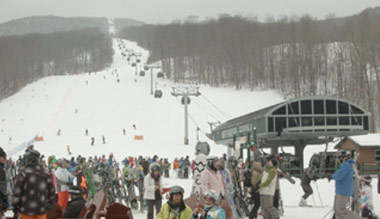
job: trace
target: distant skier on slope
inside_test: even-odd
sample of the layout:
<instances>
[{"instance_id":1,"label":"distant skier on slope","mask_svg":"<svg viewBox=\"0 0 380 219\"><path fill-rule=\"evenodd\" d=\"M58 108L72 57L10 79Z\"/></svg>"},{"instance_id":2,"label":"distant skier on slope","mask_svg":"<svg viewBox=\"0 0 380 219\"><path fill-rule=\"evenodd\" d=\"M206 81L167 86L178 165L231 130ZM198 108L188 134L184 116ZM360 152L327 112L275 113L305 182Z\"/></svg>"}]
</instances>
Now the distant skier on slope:
<instances>
[{"instance_id":1,"label":"distant skier on slope","mask_svg":"<svg viewBox=\"0 0 380 219\"><path fill-rule=\"evenodd\" d=\"M94 146L95 140L95 138L93 137L91 137L91 145Z\"/></svg>"}]
</instances>

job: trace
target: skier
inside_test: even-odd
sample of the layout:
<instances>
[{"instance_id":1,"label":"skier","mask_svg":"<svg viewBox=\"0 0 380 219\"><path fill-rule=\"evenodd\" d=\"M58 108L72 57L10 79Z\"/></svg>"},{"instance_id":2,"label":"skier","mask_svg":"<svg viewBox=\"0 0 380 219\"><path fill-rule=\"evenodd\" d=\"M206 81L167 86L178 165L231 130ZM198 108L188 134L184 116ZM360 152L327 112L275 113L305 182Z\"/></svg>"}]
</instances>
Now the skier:
<instances>
[{"instance_id":1,"label":"skier","mask_svg":"<svg viewBox=\"0 0 380 219\"><path fill-rule=\"evenodd\" d=\"M301 185L304 192L304 194L301 198L300 203L299 201L299 206L304 207L304 206L308 206L306 199L311 195L313 194L313 190L311 186L310 185L311 180L316 180L315 176L316 170L317 169L313 166L312 166L305 169L303 174L301 178Z\"/></svg>"},{"instance_id":2,"label":"skier","mask_svg":"<svg viewBox=\"0 0 380 219\"><path fill-rule=\"evenodd\" d=\"M336 186L335 192L336 194L334 200L334 207L333 207L335 214L336 218L340 219L341 218L352 218L354 219L359 218L355 213L347 209L350 202L350 198L353 194L354 173L353 164L356 164L355 160L351 159L349 154L345 153L345 151L339 151L338 154L338 159L341 164L335 174L331 175L331 179L335 179L335 188Z\"/></svg>"},{"instance_id":3,"label":"skier","mask_svg":"<svg viewBox=\"0 0 380 219\"><path fill-rule=\"evenodd\" d=\"M0 215L3 216L8 207L8 203L7 186L7 182L6 173L4 169L4 166L6 162L6 154L4 150L0 147L0 200L1 210Z\"/></svg>"},{"instance_id":4,"label":"skier","mask_svg":"<svg viewBox=\"0 0 380 219\"><path fill-rule=\"evenodd\" d=\"M103 144L106 144L106 140L104 134L102 137Z\"/></svg>"},{"instance_id":5,"label":"skier","mask_svg":"<svg viewBox=\"0 0 380 219\"><path fill-rule=\"evenodd\" d=\"M277 159L274 158L270 160L267 163L263 172L261 183L259 186L260 197L260 201L262 210L263 211L266 218L278 219L279 215L277 210L273 205L273 197L274 197L277 180L277 172L276 167L277 163Z\"/></svg>"},{"instance_id":6,"label":"skier","mask_svg":"<svg viewBox=\"0 0 380 219\"><path fill-rule=\"evenodd\" d=\"M133 129L136 130L136 126L137 125L133 124Z\"/></svg>"},{"instance_id":7,"label":"skier","mask_svg":"<svg viewBox=\"0 0 380 219\"><path fill-rule=\"evenodd\" d=\"M126 133L126 130L124 128L123 130L123 134L125 137Z\"/></svg>"},{"instance_id":8,"label":"skier","mask_svg":"<svg viewBox=\"0 0 380 219\"><path fill-rule=\"evenodd\" d=\"M68 155L71 155L72 154L70 150L70 146L68 145L67 144L67 149Z\"/></svg>"},{"instance_id":9,"label":"skier","mask_svg":"<svg viewBox=\"0 0 380 219\"><path fill-rule=\"evenodd\" d=\"M173 163L173 169L175 172L175 178L177 179L179 178L179 174L180 166L179 162L177 158L176 157Z\"/></svg>"},{"instance_id":10,"label":"skier","mask_svg":"<svg viewBox=\"0 0 380 219\"><path fill-rule=\"evenodd\" d=\"M207 158L207 164L205 169L201 174L201 183L202 193L204 193L209 190L213 190L219 195L223 197L224 197L225 192L222 177L219 170L217 169L218 157L210 155Z\"/></svg>"},{"instance_id":11,"label":"skier","mask_svg":"<svg viewBox=\"0 0 380 219\"><path fill-rule=\"evenodd\" d=\"M169 193L169 200L162 207L160 211L155 218L160 219L187 219L191 218L192 212L191 208L185 204L183 200L184 190L182 187L176 185L176 186L171 187Z\"/></svg>"},{"instance_id":12,"label":"skier","mask_svg":"<svg viewBox=\"0 0 380 219\"><path fill-rule=\"evenodd\" d=\"M148 209L147 219L153 219L154 207L155 205L156 211L156 215L159 211L160 212L162 200L162 194L161 196L162 188L162 178L160 172L160 167L158 163L153 163L150 168L150 174L146 175L144 179L144 189L145 187L144 197L147 203Z\"/></svg>"},{"instance_id":13,"label":"skier","mask_svg":"<svg viewBox=\"0 0 380 219\"><path fill-rule=\"evenodd\" d=\"M219 200L219 194L212 190L209 190L205 192L204 197L204 205L203 207L199 206L196 207L193 211L192 219L200 218L201 219L226 219L226 214L224 210L217 205L217 203Z\"/></svg>"},{"instance_id":14,"label":"skier","mask_svg":"<svg viewBox=\"0 0 380 219\"><path fill-rule=\"evenodd\" d=\"M60 128L57 132L57 136L60 136L61 132L61 130Z\"/></svg>"},{"instance_id":15,"label":"skier","mask_svg":"<svg viewBox=\"0 0 380 219\"><path fill-rule=\"evenodd\" d=\"M361 194L361 203L362 215L360 215L364 218L372 219L376 219L377 218L373 213L374 206L373 205L372 193L371 180L372 180L371 176L367 175L361 178L361 180L362 189Z\"/></svg>"},{"instance_id":16,"label":"skier","mask_svg":"<svg viewBox=\"0 0 380 219\"><path fill-rule=\"evenodd\" d=\"M56 184L58 199L58 203L61 207L63 211L65 210L69 199L68 188L70 178L74 178L74 176L70 174L66 168L65 167L65 162L63 159L59 159L57 162L58 167L56 171L54 172Z\"/></svg>"},{"instance_id":17,"label":"skier","mask_svg":"<svg viewBox=\"0 0 380 219\"><path fill-rule=\"evenodd\" d=\"M250 213L249 218L250 219L256 219L257 217L257 213L260 206L260 200L259 185L261 181L262 175L262 166L261 162L257 161L254 161L252 165L251 188L252 187L251 197L253 201L254 205Z\"/></svg>"},{"instance_id":18,"label":"skier","mask_svg":"<svg viewBox=\"0 0 380 219\"><path fill-rule=\"evenodd\" d=\"M88 136L88 129L85 129L85 136Z\"/></svg>"},{"instance_id":19,"label":"skier","mask_svg":"<svg viewBox=\"0 0 380 219\"><path fill-rule=\"evenodd\" d=\"M91 137L91 145L94 146L95 140L95 138L93 137Z\"/></svg>"},{"instance_id":20,"label":"skier","mask_svg":"<svg viewBox=\"0 0 380 219\"><path fill-rule=\"evenodd\" d=\"M47 218L47 211L52 208L54 203L55 197L55 189L53 184L52 177L48 170L41 166L39 162L40 158L40 153L33 149L27 151L24 155L25 161L25 168L20 169L20 172L16 178L15 185L14 195L12 203L13 206L14 218L18 218L19 213L21 213L21 218ZM32 193L29 191L35 191Z\"/></svg>"},{"instance_id":21,"label":"skier","mask_svg":"<svg viewBox=\"0 0 380 219\"><path fill-rule=\"evenodd\" d=\"M185 160L184 160L182 165L183 167L183 177L184 179L188 179L189 175L189 171L190 165L189 156L186 156Z\"/></svg>"}]
</instances>

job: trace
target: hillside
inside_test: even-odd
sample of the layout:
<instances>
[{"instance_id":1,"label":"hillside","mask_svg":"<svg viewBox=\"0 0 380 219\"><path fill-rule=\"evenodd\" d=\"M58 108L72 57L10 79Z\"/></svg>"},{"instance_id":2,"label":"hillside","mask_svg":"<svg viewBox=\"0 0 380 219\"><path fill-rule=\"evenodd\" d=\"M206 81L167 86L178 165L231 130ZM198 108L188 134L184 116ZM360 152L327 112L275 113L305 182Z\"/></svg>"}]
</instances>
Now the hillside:
<instances>
[{"instance_id":1,"label":"hillside","mask_svg":"<svg viewBox=\"0 0 380 219\"><path fill-rule=\"evenodd\" d=\"M35 16L33 17L27 17L13 20L0 24L0 36L16 35L20 35L32 33L51 33L64 31L71 30L76 30L88 28L98 28L104 33L108 33L108 21L106 18L88 17L68 17L46 16ZM132 26L141 25L141 22L126 18L117 19L117 24L120 29L125 27Z\"/></svg>"}]
</instances>

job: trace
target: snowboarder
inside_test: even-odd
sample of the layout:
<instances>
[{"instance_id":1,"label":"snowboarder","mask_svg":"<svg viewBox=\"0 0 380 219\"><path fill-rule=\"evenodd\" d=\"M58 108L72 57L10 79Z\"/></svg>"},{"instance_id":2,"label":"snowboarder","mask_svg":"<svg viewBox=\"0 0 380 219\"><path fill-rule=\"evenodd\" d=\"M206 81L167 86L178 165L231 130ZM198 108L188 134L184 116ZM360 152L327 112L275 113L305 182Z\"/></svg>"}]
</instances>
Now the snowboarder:
<instances>
[{"instance_id":1,"label":"snowboarder","mask_svg":"<svg viewBox=\"0 0 380 219\"><path fill-rule=\"evenodd\" d=\"M94 146L95 140L95 138L93 137L91 137L91 145Z\"/></svg>"},{"instance_id":2,"label":"snowboarder","mask_svg":"<svg viewBox=\"0 0 380 219\"><path fill-rule=\"evenodd\" d=\"M308 206L306 199L311 195L313 194L313 190L311 186L310 185L311 180L315 179L316 168L313 166L312 166L305 169L303 174L301 178L301 186L304 192L304 194L301 198L300 203L299 201L299 206L304 207L304 206Z\"/></svg>"},{"instance_id":3,"label":"snowboarder","mask_svg":"<svg viewBox=\"0 0 380 219\"><path fill-rule=\"evenodd\" d=\"M355 160L351 159L350 155L344 151L340 151L338 154L338 159L341 164L336 172L332 176L331 174L331 179L335 180L335 185L336 189L335 190L336 194L334 200L334 207L333 207L335 214L336 218L358 218L360 217L346 207L350 204L350 198L353 194L354 186L354 173L353 164L356 164Z\"/></svg>"}]
</instances>

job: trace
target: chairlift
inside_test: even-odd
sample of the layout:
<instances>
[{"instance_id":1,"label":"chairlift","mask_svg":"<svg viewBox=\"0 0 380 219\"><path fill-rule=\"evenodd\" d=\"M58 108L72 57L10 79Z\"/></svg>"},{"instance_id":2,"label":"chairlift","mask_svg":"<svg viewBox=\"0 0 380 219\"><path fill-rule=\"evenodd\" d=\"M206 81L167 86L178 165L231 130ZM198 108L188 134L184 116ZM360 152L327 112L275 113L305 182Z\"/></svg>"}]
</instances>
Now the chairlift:
<instances>
[{"instance_id":1,"label":"chairlift","mask_svg":"<svg viewBox=\"0 0 380 219\"><path fill-rule=\"evenodd\" d=\"M182 105L185 105L185 98L186 97L182 96L181 101ZM190 98L188 96L187 98L187 104L190 104L191 102Z\"/></svg>"},{"instance_id":2,"label":"chairlift","mask_svg":"<svg viewBox=\"0 0 380 219\"><path fill-rule=\"evenodd\" d=\"M136 62L139 63L142 61L139 59L137 59Z\"/></svg>"},{"instance_id":3,"label":"chairlift","mask_svg":"<svg viewBox=\"0 0 380 219\"><path fill-rule=\"evenodd\" d=\"M164 78L164 76L163 72L158 72L157 74L157 78Z\"/></svg>"},{"instance_id":4,"label":"chairlift","mask_svg":"<svg viewBox=\"0 0 380 219\"><path fill-rule=\"evenodd\" d=\"M145 71L140 71L140 72L139 76L144 77L145 75Z\"/></svg>"},{"instance_id":5,"label":"chairlift","mask_svg":"<svg viewBox=\"0 0 380 219\"><path fill-rule=\"evenodd\" d=\"M149 70L149 67L148 66L144 66L144 70L147 71Z\"/></svg>"},{"instance_id":6,"label":"chairlift","mask_svg":"<svg viewBox=\"0 0 380 219\"><path fill-rule=\"evenodd\" d=\"M132 67L136 67L136 63L132 63L131 65Z\"/></svg>"},{"instance_id":7,"label":"chairlift","mask_svg":"<svg viewBox=\"0 0 380 219\"><path fill-rule=\"evenodd\" d=\"M197 142L196 146L195 147L196 152L194 153L197 155L201 153L205 154L206 156L209 155L210 151L210 144L209 146L208 142L199 142L201 141Z\"/></svg>"},{"instance_id":8,"label":"chairlift","mask_svg":"<svg viewBox=\"0 0 380 219\"><path fill-rule=\"evenodd\" d=\"M128 56L127 61L130 61L130 57L129 58Z\"/></svg>"},{"instance_id":9,"label":"chairlift","mask_svg":"<svg viewBox=\"0 0 380 219\"><path fill-rule=\"evenodd\" d=\"M161 98L163 94L164 93L160 90L155 90L154 97L157 98Z\"/></svg>"}]
</instances>

